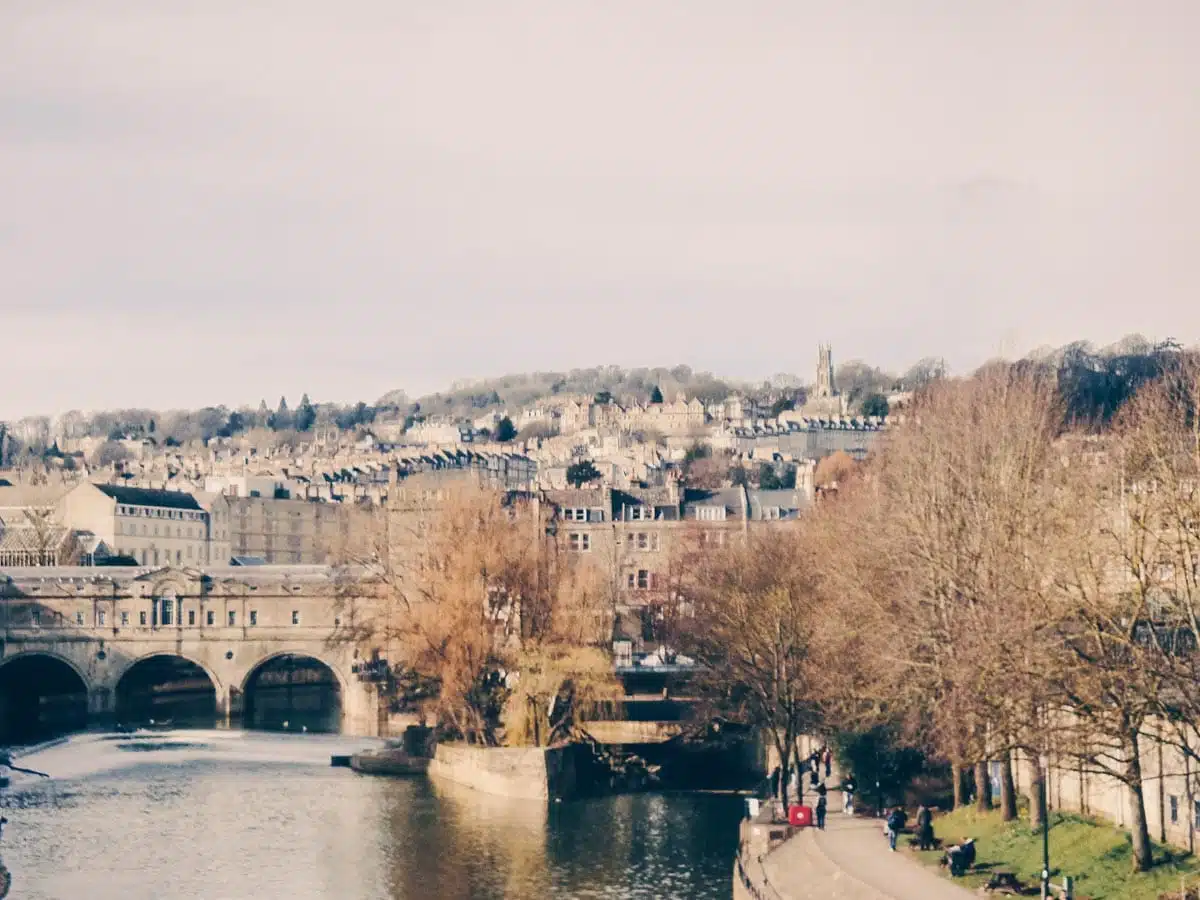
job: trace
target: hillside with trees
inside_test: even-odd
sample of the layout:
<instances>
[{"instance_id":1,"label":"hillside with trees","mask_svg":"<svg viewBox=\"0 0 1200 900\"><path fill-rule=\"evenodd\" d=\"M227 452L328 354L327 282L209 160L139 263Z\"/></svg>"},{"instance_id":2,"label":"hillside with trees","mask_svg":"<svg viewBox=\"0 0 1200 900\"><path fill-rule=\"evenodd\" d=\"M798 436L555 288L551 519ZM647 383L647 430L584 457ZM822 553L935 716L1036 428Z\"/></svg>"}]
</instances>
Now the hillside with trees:
<instances>
[{"instance_id":1,"label":"hillside with trees","mask_svg":"<svg viewBox=\"0 0 1200 900\"><path fill-rule=\"evenodd\" d=\"M270 407L264 398L257 406L212 406L191 410L113 409L95 412L70 411L57 419L53 436L49 417L39 420L46 440L18 441L15 428L6 426L0 451L9 463L23 454L51 451L54 438L100 438L112 443L130 439L147 439L164 446L181 446L258 431L281 442L303 441L315 428L328 423L344 430L366 429L380 416L401 417L408 423L432 417L473 419L492 411L513 417L520 409L561 396L584 396L619 402L663 402L682 394L712 404L736 393L762 402L776 415L805 401L805 379L782 373L760 383L730 379L680 366L631 369L609 366L517 374L462 384L412 400L404 390L392 390L373 402L339 403L313 402L305 392L293 408L286 396ZM1140 335L1132 335L1101 349L1082 341L1055 348L1040 348L1017 363L1053 376L1072 421L1104 423L1144 384L1162 373L1165 360L1181 346L1173 340L1153 342ZM887 412L887 395L895 391L921 391L948 374L940 357L925 357L899 374L853 359L840 363L835 374L836 384L854 414L879 416ZM980 371L1007 362L995 361L984 365Z\"/></svg>"}]
</instances>

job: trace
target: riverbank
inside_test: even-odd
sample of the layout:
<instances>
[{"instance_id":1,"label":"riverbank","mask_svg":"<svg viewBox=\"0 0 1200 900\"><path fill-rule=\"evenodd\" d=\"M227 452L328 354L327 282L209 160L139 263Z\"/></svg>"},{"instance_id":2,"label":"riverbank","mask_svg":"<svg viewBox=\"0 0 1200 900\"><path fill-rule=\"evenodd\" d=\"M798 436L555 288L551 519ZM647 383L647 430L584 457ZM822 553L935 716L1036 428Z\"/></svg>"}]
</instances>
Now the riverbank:
<instances>
[{"instance_id":1,"label":"riverbank","mask_svg":"<svg viewBox=\"0 0 1200 900\"><path fill-rule=\"evenodd\" d=\"M1177 849L1155 845L1154 856L1161 864L1149 873L1132 873L1132 849L1128 834L1118 828L1076 815L1053 813L1049 835L1052 878L1059 883L1064 874L1075 878L1077 896L1101 900L1156 900L1162 893L1180 890L1181 880L1194 889L1200 887L1200 860ZM992 872L1010 871L1027 884L1038 884L1042 865L1042 831L1030 829L1027 818L1010 823L1003 822L998 812L980 813L970 807L937 817L934 831L945 841L953 843L965 836L976 838L978 864L975 871L960 880L972 889L986 884ZM928 866L936 866L940 852L910 852Z\"/></svg>"},{"instance_id":2,"label":"riverbank","mask_svg":"<svg viewBox=\"0 0 1200 900\"><path fill-rule=\"evenodd\" d=\"M803 900L816 896L828 900L968 900L973 894L924 867L909 853L889 853L877 819L855 817L831 810L825 831L809 828L795 830L773 822L765 812L754 821L743 821L738 861L733 864L734 900ZM830 810L841 809L840 792L830 792Z\"/></svg>"}]
</instances>

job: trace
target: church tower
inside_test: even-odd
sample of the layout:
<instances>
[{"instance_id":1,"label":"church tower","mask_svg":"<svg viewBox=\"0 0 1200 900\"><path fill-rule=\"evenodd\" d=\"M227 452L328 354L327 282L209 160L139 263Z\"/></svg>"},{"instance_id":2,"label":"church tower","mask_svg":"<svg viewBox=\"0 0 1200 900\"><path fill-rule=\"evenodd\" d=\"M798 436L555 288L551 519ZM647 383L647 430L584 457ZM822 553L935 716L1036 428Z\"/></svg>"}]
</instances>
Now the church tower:
<instances>
[{"instance_id":1,"label":"church tower","mask_svg":"<svg viewBox=\"0 0 1200 900\"><path fill-rule=\"evenodd\" d=\"M819 350L815 388L815 397L819 399L827 399L836 396L831 344L821 344Z\"/></svg>"}]
</instances>

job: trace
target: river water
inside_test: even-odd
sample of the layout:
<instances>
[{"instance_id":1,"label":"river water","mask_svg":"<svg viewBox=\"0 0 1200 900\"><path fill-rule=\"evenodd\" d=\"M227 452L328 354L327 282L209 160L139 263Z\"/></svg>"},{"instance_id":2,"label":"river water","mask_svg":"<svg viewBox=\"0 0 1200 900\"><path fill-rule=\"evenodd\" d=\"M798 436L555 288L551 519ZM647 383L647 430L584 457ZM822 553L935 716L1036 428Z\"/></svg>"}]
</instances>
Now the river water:
<instances>
[{"instance_id":1,"label":"river water","mask_svg":"<svg viewBox=\"0 0 1200 900\"><path fill-rule=\"evenodd\" d=\"M13 876L12 898L28 900L271 900L372 900L601 898L706 900L731 898L731 870L742 803L737 797L693 794L640 794L552 805L496 798L436 781L363 776L329 766L329 755L372 745L371 741L330 736L296 736L228 731L182 731L152 735L85 735L19 760L21 765L52 773L50 781L17 774L0 798L7 819L0 854Z\"/></svg>"}]
</instances>

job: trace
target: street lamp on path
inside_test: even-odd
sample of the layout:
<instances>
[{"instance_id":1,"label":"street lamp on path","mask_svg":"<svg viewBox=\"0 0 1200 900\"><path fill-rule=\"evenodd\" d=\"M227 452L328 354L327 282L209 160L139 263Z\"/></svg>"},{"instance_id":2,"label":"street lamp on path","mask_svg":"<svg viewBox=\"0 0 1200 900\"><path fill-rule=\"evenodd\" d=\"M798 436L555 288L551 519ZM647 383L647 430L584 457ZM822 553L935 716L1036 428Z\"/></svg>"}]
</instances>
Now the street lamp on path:
<instances>
[{"instance_id":1,"label":"street lamp on path","mask_svg":"<svg viewBox=\"0 0 1200 900\"><path fill-rule=\"evenodd\" d=\"M1047 755L1043 754L1039 758L1041 789L1039 793L1040 815L1042 823L1043 865L1041 884L1041 894L1042 900L1047 900L1051 896L1050 887L1049 832L1049 822L1048 817L1049 761Z\"/></svg>"}]
</instances>

